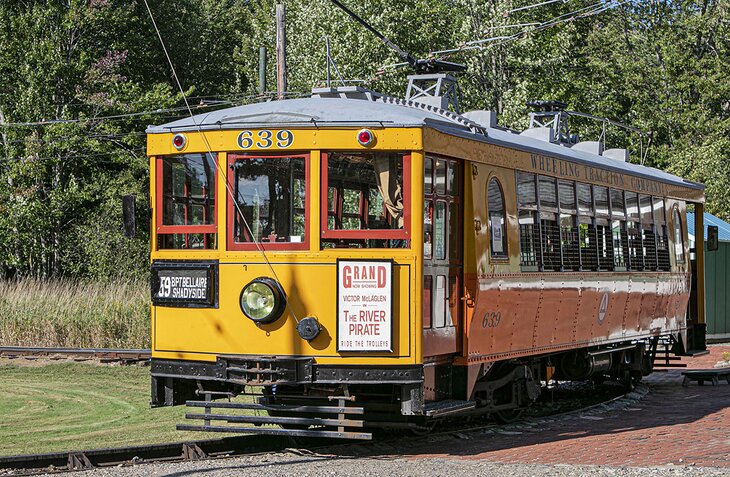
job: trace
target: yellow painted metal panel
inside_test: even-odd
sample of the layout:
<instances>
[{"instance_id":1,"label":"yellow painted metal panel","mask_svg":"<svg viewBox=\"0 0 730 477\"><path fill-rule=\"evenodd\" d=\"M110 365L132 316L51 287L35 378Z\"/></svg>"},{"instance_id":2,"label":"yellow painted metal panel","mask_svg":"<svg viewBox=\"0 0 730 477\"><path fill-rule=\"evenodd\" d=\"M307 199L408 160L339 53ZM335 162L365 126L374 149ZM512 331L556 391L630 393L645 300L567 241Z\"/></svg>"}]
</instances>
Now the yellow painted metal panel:
<instances>
[{"instance_id":1,"label":"yellow painted metal panel","mask_svg":"<svg viewBox=\"0 0 730 477\"><path fill-rule=\"evenodd\" d=\"M224 151L239 152L254 151L258 152L265 151L294 151L326 149L377 150L415 150L422 149L422 136L420 128L370 128L376 137L375 144L366 148L357 143L357 133L361 127L343 129L290 129L293 135L293 142L287 148L278 148L275 140L269 148L257 147L262 142L254 140L252 147L242 150L238 143L238 137L242 130L230 130L195 132L184 132L187 139L185 147L181 150L175 149L172 145L173 133L148 135L147 150L148 155L162 155ZM251 129L255 139L261 129ZM274 136L279 129L271 129Z\"/></svg>"},{"instance_id":2,"label":"yellow painted metal panel","mask_svg":"<svg viewBox=\"0 0 730 477\"><path fill-rule=\"evenodd\" d=\"M321 215L320 199L321 195L321 181L318 179L321 178L321 151L317 150L312 150L310 157L310 172L311 176L309 182L310 191L309 214L309 238L310 250L313 254L319 252L321 235L320 231Z\"/></svg>"},{"instance_id":3,"label":"yellow painted metal panel","mask_svg":"<svg viewBox=\"0 0 730 477\"><path fill-rule=\"evenodd\" d=\"M418 151L411 154L411 206L412 228L411 244L415 257L414 271L411 281L411 293L413 309L413 314L411 330L412 337L415 347L415 354L419 364L423 358L423 350L422 341L423 337L422 328L423 290L423 241L424 191L424 156L423 152Z\"/></svg>"},{"instance_id":4,"label":"yellow painted metal panel","mask_svg":"<svg viewBox=\"0 0 730 477\"><path fill-rule=\"evenodd\" d=\"M216 234L217 238L216 242L218 251L227 249L227 233L224 232L227 230L227 211L228 185L226 175L228 171L228 158L226 153L218 153L218 165L216 175L216 181L217 220L219 233Z\"/></svg>"},{"instance_id":5,"label":"yellow painted metal panel","mask_svg":"<svg viewBox=\"0 0 730 477\"><path fill-rule=\"evenodd\" d=\"M335 261L321 261L303 260L290 263L271 263L274 274L264 262L252 258L243 263L221 263L219 269L220 284L218 309L153 307L153 357L160 358L211 360L217 354L284 355L315 356L318 363L361 364L413 364L419 362L412 328L416 311L411 298L415 282L415 260L397 262L394 267L393 352L358 352L338 353L336 349L336 293L337 269ZM316 316L323 328L322 333L310 343L300 338L296 330L296 321L288 309L280 319L271 324L258 326L241 312L239 303L240 293L244 286L253 279L261 276L277 276L288 297L291 308L298 319L308 316ZM353 250L344 250L342 254L354 258L361 256ZM381 256L388 255L381 250Z\"/></svg>"},{"instance_id":6,"label":"yellow painted metal panel","mask_svg":"<svg viewBox=\"0 0 730 477\"><path fill-rule=\"evenodd\" d=\"M155 199L157 194L156 185L156 181L155 179L157 174L156 161L156 157L152 156L149 160L150 166L150 189L149 204L151 212L150 219L150 224L156 224L156 215L157 213ZM154 251L156 248L157 240L156 227L150 225L150 238L152 254L154 257Z\"/></svg>"}]
</instances>

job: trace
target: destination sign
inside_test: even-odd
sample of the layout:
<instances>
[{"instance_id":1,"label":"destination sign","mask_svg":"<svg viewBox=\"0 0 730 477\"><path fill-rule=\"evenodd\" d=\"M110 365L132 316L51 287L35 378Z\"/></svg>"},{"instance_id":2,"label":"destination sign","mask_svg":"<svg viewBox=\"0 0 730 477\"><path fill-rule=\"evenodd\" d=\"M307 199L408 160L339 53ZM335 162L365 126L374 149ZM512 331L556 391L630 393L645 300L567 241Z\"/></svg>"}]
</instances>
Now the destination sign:
<instances>
[{"instance_id":1,"label":"destination sign","mask_svg":"<svg viewBox=\"0 0 730 477\"><path fill-rule=\"evenodd\" d=\"M155 305L181 306L190 305L206 306L214 304L213 289L213 283L214 277L212 264L196 264L189 267L182 264L165 264L155 263L152 270L152 300Z\"/></svg>"}]
</instances>

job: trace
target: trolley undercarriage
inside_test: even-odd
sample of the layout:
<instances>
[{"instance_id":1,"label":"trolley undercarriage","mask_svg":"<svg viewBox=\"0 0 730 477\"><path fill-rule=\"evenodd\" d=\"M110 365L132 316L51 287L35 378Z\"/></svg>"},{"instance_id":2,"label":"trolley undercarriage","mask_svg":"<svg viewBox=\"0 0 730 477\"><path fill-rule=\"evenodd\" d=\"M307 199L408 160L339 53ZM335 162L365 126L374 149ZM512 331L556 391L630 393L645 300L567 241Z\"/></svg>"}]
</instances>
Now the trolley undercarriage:
<instances>
[{"instance_id":1,"label":"trolley undercarriage","mask_svg":"<svg viewBox=\"0 0 730 477\"><path fill-rule=\"evenodd\" d=\"M617 380L629 388L643 376L651 373L657 339L596 348L584 348L561 353L486 363L481 366L484 373L469 390L466 367L452 364L433 364L439 368L436 373L423 372L430 366L351 367L318 365L314 358L227 356L219 356L215 363L194 362L153 359L152 364L152 406L186 405L190 410L185 417L197 423L177 426L181 430L238 433L252 433L356 439L370 439L372 428L427 430L437 421L456 416L492 414L499 422L507 422L516 418L539 397L542 390L550 381ZM444 396L438 400L427 400L423 397L430 394Z\"/></svg>"}]
</instances>

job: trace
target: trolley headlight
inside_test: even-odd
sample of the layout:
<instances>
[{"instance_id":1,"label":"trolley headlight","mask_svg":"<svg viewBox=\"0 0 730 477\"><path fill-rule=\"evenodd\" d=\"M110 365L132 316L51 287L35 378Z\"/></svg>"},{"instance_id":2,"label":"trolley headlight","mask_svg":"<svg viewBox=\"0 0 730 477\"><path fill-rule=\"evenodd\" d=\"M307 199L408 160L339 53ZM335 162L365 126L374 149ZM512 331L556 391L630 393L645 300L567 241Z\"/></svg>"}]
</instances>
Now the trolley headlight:
<instances>
[{"instance_id":1,"label":"trolley headlight","mask_svg":"<svg viewBox=\"0 0 730 477\"><path fill-rule=\"evenodd\" d=\"M240 305L243 312L246 316L256 323L265 324L270 323L278 319L283 313L286 301L285 295L279 283L271 278L265 277L260 277L253 280L243 288L240 297Z\"/></svg>"}]
</instances>

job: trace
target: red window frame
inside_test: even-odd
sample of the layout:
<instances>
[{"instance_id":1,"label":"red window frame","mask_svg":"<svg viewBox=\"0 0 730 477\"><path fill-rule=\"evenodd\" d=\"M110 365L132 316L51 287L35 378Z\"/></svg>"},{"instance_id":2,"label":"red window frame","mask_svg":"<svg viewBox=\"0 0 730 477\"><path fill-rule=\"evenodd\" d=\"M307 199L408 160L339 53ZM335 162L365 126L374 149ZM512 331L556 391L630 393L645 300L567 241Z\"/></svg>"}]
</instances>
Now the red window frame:
<instances>
[{"instance_id":1,"label":"red window frame","mask_svg":"<svg viewBox=\"0 0 730 477\"><path fill-rule=\"evenodd\" d=\"M403 151L403 203L404 207L403 216L404 224L402 229L370 229L352 230L330 229L328 218L328 192L329 188L328 171L328 157L330 153L321 152L321 194L320 198L321 208L320 216L321 226L321 239L400 239L411 240L411 154ZM337 152L357 154L365 151L337 151ZM402 153L399 151L372 151L373 153L384 152L395 152ZM360 208L364 207L361 200ZM335 200L338 200L335 193Z\"/></svg>"},{"instance_id":2,"label":"red window frame","mask_svg":"<svg viewBox=\"0 0 730 477\"><path fill-rule=\"evenodd\" d=\"M156 198L155 202L157 211L156 216L156 231L157 235L171 235L182 234L186 235L186 243L189 239L187 235L192 234L216 234L218 231L217 223L218 213L218 208L217 185L215 185L212 196L214 201L213 220L213 224L199 225L163 225L163 218L164 213L163 204L163 183L164 159L168 157L181 156L185 156L185 154L178 154L167 156L158 156L156 159ZM218 166L219 154L212 154L215 166L216 184L218 181ZM163 249L166 250L199 250L203 251L208 250L213 250L217 248L217 239L216 242L216 247L200 249ZM187 196L187 183L185 192ZM201 155L208 155L208 153L204 153ZM155 247L159 250L159 245Z\"/></svg>"},{"instance_id":3,"label":"red window frame","mask_svg":"<svg viewBox=\"0 0 730 477\"><path fill-rule=\"evenodd\" d=\"M227 249L233 251L258 251L260 246L264 251L277 251L309 250L310 234L309 216L311 188L311 153L281 154L228 153L228 168L229 172L227 181L231 191L235 191L235 164L236 160L248 158L303 158L305 163L305 193L304 216L305 236L303 242L258 242L259 246L254 242L236 242L234 235L235 226L234 219L237 209L234 204L233 192L228 195L227 221L228 225L227 240Z\"/></svg>"}]
</instances>

